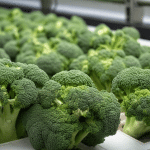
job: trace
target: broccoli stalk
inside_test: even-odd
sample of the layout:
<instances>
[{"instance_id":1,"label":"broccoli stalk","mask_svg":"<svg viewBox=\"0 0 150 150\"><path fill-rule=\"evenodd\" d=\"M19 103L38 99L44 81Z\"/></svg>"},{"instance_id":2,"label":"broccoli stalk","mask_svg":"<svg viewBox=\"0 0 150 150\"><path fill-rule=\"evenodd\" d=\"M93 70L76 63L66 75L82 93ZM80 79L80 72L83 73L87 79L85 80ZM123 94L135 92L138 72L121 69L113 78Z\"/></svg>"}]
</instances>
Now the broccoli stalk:
<instances>
[{"instance_id":1,"label":"broccoli stalk","mask_svg":"<svg viewBox=\"0 0 150 150\"><path fill-rule=\"evenodd\" d=\"M72 149L77 147L79 144L79 142L80 144L82 140L87 136L89 132L81 131L75 131L72 135L71 143L69 147L68 148L68 149Z\"/></svg>"},{"instance_id":2,"label":"broccoli stalk","mask_svg":"<svg viewBox=\"0 0 150 150\"><path fill-rule=\"evenodd\" d=\"M73 132L71 141L72 141L69 147L68 148L68 149L72 149L77 147L79 144L79 142L80 144L82 140L88 135L89 131L80 130L76 130L78 131ZM81 119L81 118L86 121L90 120L85 118L82 116L86 116L86 115L89 110L81 111L79 108L78 110L74 112L76 116L80 116L77 118Z\"/></svg>"},{"instance_id":3,"label":"broccoli stalk","mask_svg":"<svg viewBox=\"0 0 150 150\"><path fill-rule=\"evenodd\" d=\"M16 108L12 110L12 107L11 102L12 104L11 100L12 101L11 99L9 104L9 101L3 108L1 104L0 113L0 135L1 133L0 139L0 143L8 142L10 141L17 140L16 127L15 128L17 118L20 111L20 108Z\"/></svg>"},{"instance_id":4,"label":"broccoli stalk","mask_svg":"<svg viewBox=\"0 0 150 150\"><path fill-rule=\"evenodd\" d=\"M89 76L90 76L90 77L94 83L97 89L100 91L104 89L104 87L100 81L100 80L96 74L97 73L95 73L92 71Z\"/></svg>"},{"instance_id":5,"label":"broccoli stalk","mask_svg":"<svg viewBox=\"0 0 150 150\"><path fill-rule=\"evenodd\" d=\"M147 126L146 123L145 123L142 121L137 121L135 117L127 117L126 122L123 129L123 132L137 139L143 135L148 132L150 132L150 126Z\"/></svg>"}]
</instances>

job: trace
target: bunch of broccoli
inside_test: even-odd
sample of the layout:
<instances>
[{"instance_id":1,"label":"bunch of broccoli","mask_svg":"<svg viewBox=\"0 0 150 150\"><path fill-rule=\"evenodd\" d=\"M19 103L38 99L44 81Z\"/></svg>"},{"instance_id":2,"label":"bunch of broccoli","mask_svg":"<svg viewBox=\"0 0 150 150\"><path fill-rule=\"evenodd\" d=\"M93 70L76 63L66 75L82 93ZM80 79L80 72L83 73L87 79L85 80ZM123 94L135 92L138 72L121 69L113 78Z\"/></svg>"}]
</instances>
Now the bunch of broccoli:
<instances>
[{"instance_id":1,"label":"bunch of broccoli","mask_svg":"<svg viewBox=\"0 0 150 150\"><path fill-rule=\"evenodd\" d=\"M108 51L104 49L105 50L89 50L88 55L83 55L73 60L73 61L70 65L70 69L80 70L89 75L95 84L98 90L99 88L100 92L102 90L107 90L109 93L111 90L112 81L114 78L118 73L126 68L129 68L133 66L141 68L141 65L138 59L131 55L130 56L126 56L124 52L125 51L119 51L111 50L113 51Z\"/></svg>"},{"instance_id":2,"label":"bunch of broccoli","mask_svg":"<svg viewBox=\"0 0 150 150\"><path fill-rule=\"evenodd\" d=\"M101 24L96 27L94 32L89 31L87 26L84 20L77 16L73 16L69 19L51 14L45 15L38 11L34 11L30 13L25 13L18 8L8 10L0 8L0 72L0 133L0 143L6 142L29 136L31 143L36 150L46 149L49 150L55 150L78 149L78 144L81 142L88 146L94 146L103 142L105 137L116 133L120 120L120 102L122 110L126 113L127 119L126 123L124 127L124 132L136 138L138 138L145 133L150 131L149 117L150 111L149 107L150 95L150 78L150 47L146 46L141 46L138 42L140 35L139 31L133 27L126 27L113 31L106 24Z\"/></svg>"},{"instance_id":3,"label":"bunch of broccoli","mask_svg":"<svg viewBox=\"0 0 150 150\"><path fill-rule=\"evenodd\" d=\"M88 36L94 34L88 30L86 24L83 19L74 15L70 20L63 17L58 17L54 14L50 14L46 16L39 11L35 11L27 14L22 12L20 9L16 8L11 10L2 18L2 22L0 26L0 47L3 48L13 62L20 62L30 64L35 64L47 73L50 77L56 73L61 72L59 71L67 70L69 65L73 59L87 52L89 47L90 42L90 38L85 38Z\"/></svg>"}]
</instances>

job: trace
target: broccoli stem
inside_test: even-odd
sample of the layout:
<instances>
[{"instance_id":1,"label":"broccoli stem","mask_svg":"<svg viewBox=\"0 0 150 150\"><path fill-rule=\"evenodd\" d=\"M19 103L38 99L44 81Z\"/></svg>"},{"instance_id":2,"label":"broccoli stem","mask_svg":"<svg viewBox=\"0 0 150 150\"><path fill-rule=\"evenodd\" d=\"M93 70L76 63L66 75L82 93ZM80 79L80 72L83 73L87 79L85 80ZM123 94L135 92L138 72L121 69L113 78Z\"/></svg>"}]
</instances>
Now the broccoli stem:
<instances>
[{"instance_id":1,"label":"broccoli stem","mask_svg":"<svg viewBox=\"0 0 150 150\"><path fill-rule=\"evenodd\" d=\"M59 106L63 104L63 102L59 101L61 100L55 99L54 102L57 106Z\"/></svg>"},{"instance_id":2,"label":"broccoli stem","mask_svg":"<svg viewBox=\"0 0 150 150\"><path fill-rule=\"evenodd\" d=\"M68 149L72 149L78 146L79 142L80 144L82 140L87 136L89 132L81 131L75 131L72 135L71 143L69 147L68 148Z\"/></svg>"},{"instance_id":3,"label":"broccoli stem","mask_svg":"<svg viewBox=\"0 0 150 150\"><path fill-rule=\"evenodd\" d=\"M15 128L17 118L20 110L19 108L16 108L12 110L10 104L8 103L3 107L4 108L0 110L0 136L1 134L0 139L0 143L3 143L11 141L18 139L17 137L16 130L16 126Z\"/></svg>"},{"instance_id":4,"label":"broccoli stem","mask_svg":"<svg viewBox=\"0 0 150 150\"><path fill-rule=\"evenodd\" d=\"M105 83L105 87L106 91L111 92L111 86L112 86L111 82L107 82L109 83Z\"/></svg>"},{"instance_id":5,"label":"broccoli stem","mask_svg":"<svg viewBox=\"0 0 150 150\"><path fill-rule=\"evenodd\" d=\"M93 71L90 75L90 77L93 81L99 91L103 90L104 89L105 89L103 85L102 87L102 85L99 78L98 78L94 72Z\"/></svg>"},{"instance_id":6,"label":"broccoli stem","mask_svg":"<svg viewBox=\"0 0 150 150\"><path fill-rule=\"evenodd\" d=\"M77 134L79 131L78 130L74 132L73 132L71 140L71 144L69 145L68 149L72 149L75 145L75 138Z\"/></svg>"},{"instance_id":7,"label":"broccoli stem","mask_svg":"<svg viewBox=\"0 0 150 150\"><path fill-rule=\"evenodd\" d=\"M79 143L81 143L82 140L87 136L89 132L81 131L77 134L77 135L75 139L75 143L76 147Z\"/></svg>"},{"instance_id":8,"label":"broccoli stem","mask_svg":"<svg viewBox=\"0 0 150 150\"><path fill-rule=\"evenodd\" d=\"M112 47L112 49L118 50L122 49L124 42L125 42L123 38L122 39L116 42L115 43Z\"/></svg>"},{"instance_id":9,"label":"broccoli stem","mask_svg":"<svg viewBox=\"0 0 150 150\"><path fill-rule=\"evenodd\" d=\"M123 129L123 132L137 139L139 138L146 133L150 131L150 126L147 126L146 123L145 123L142 121L137 121L135 117L127 117L126 122Z\"/></svg>"}]
</instances>

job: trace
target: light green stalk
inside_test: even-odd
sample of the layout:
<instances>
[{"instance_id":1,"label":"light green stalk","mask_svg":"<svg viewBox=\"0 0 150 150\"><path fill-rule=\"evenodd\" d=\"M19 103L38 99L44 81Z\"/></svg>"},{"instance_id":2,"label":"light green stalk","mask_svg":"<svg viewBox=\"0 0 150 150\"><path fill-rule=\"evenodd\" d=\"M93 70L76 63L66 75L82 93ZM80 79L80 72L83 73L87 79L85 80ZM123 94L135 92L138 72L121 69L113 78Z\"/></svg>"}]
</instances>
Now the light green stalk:
<instances>
[{"instance_id":1,"label":"light green stalk","mask_svg":"<svg viewBox=\"0 0 150 150\"><path fill-rule=\"evenodd\" d=\"M0 143L3 143L15 140L17 139L16 129L15 127L17 118L20 111L20 109L18 108L14 108L16 109L11 110L11 107L9 103L7 104L2 108L0 110Z\"/></svg>"},{"instance_id":2,"label":"light green stalk","mask_svg":"<svg viewBox=\"0 0 150 150\"><path fill-rule=\"evenodd\" d=\"M146 123L145 123L142 121L138 121L134 118L136 117L127 117L127 119L123 129L123 132L137 139L143 135L148 132L150 132L150 126L147 126Z\"/></svg>"}]
</instances>

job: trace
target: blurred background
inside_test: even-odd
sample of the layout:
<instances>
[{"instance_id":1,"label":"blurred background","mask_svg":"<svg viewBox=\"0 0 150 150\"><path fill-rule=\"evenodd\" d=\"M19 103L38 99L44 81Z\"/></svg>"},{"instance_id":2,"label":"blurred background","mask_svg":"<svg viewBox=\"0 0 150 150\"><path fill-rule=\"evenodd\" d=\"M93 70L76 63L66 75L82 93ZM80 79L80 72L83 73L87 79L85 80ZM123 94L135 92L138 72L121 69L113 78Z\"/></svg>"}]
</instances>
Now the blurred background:
<instances>
[{"instance_id":1,"label":"blurred background","mask_svg":"<svg viewBox=\"0 0 150 150\"><path fill-rule=\"evenodd\" d=\"M55 13L59 16L64 16L68 18L69 18L73 15L77 15L81 17L85 20L87 24L92 26L96 26L101 23L105 23L107 25L113 30L115 30L121 28L125 26L134 26L139 30L141 34L141 38L150 40L150 0L0 0L0 5L1 7L10 8L18 7L22 9L22 10L26 12L30 12L34 10L39 10L44 11L42 12L46 14L51 12Z\"/></svg>"}]
</instances>

